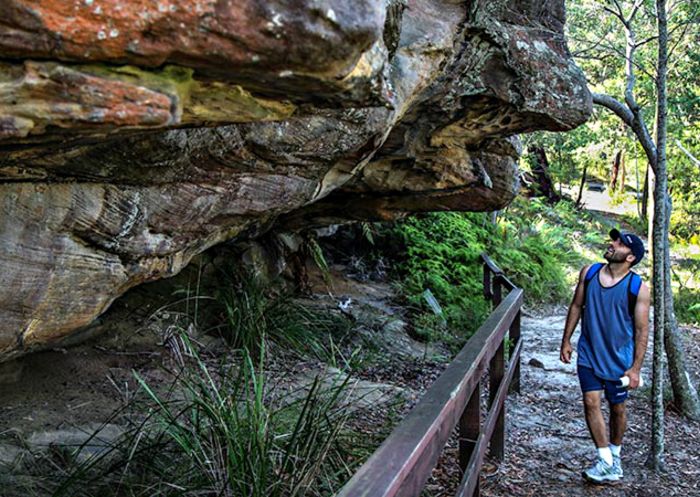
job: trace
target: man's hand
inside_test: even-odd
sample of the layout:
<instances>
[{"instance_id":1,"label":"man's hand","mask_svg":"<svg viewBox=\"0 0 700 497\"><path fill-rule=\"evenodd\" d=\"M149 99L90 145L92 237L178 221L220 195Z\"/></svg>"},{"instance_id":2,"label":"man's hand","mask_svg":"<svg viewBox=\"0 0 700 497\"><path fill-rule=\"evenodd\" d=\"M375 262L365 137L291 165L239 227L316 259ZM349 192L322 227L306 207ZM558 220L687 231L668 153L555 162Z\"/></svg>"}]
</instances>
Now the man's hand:
<instances>
[{"instance_id":1,"label":"man's hand","mask_svg":"<svg viewBox=\"0 0 700 497\"><path fill-rule=\"evenodd\" d=\"M630 382L628 388L630 389L634 389L638 388L639 384L640 375L640 371L634 368L631 368L625 372L623 376L629 376Z\"/></svg>"},{"instance_id":2,"label":"man's hand","mask_svg":"<svg viewBox=\"0 0 700 497\"><path fill-rule=\"evenodd\" d=\"M570 364L573 350L570 341L564 340L561 345L560 354L560 359L563 363Z\"/></svg>"}]
</instances>

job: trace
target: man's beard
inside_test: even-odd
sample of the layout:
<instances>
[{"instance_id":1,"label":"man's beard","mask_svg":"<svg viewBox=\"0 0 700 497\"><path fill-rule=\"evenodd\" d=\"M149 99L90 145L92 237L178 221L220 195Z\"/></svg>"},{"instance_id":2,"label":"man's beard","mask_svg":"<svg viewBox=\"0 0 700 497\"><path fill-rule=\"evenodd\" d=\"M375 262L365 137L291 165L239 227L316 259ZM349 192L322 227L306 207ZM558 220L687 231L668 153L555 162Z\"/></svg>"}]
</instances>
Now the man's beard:
<instances>
[{"instance_id":1,"label":"man's beard","mask_svg":"<svg viewBox=\"0 0 700 497\"><path fill-rule=\"evenodd\" d=\"M615 250L611 251L613 252L607 251L605 252L604 257L608 262L617 263L623 262L627 259L627 254L622 254Z\"/></svg>"}]
</instances>

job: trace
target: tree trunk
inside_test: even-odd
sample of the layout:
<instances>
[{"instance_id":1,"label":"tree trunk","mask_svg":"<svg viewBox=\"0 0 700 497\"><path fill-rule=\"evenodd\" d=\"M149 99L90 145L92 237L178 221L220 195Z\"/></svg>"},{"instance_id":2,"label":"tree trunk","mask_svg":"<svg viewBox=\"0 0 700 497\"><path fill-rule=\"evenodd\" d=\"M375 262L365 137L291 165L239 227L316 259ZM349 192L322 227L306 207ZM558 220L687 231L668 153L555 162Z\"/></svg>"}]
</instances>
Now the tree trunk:
<instances>
[{"instance_id":1,"label":"tree trunk","mask_svg":"<svg viewBox=\"0 0 700 497\"><path fill-rule=\"evenodd\" d=\"M666 79L667 69L667 45L668 39L665 0L656 0L658 32L657 93L657 147L656 176L653 241L653 270L655 283L653 287L654 305L654 342L652 396L652 430L651 453L647 464L655 471L661 471L664 466L664 445L663 360L664 338L666 327L666 277L665 272L667 259L670 255L668 251L668 230L666 201L668 197L666 152L667 131L666 127L667 107Z\"/></svg>"},{"instance_id":2,"label":"tree trunk","mask_svg":"<svg viewBox=\"0 0 700 497\"><path fill-rule=\"evenodd\" d=\"M642 220L646 217L642 215L640 193L639 169L638 152L635 143L635 157L634 161L635 175L635 199L637 210L639 220Z\"/></svg>"},{"instance_id":3,"label":"tree trunk","mask_svg":"<svg viewBox=\"0 0 700 497\"><path fill-rule=\"evenodd\" d=\"M700 400L696 389L687 371L685 353L675 317L674 305L671 281L671 268L670 253L667 249L664 272L665 298L665 322L664 343L666 352L667 362L673 393L675 406L683 415L691 419L700 420ZM670 223L670 217L672 209L672 200L668 196L666 204L666 214L665 221L667 234Z\"/></svg>"},{"instance_id":4,"label":"tree trunk","mask_svg":"<svg viewBox=\"0 0 700 497\"><path fill-rule=\"evenodd\" d=\"M534 182L540 195L544 196L550 204L554 204L561 200L561 199L555 189L549 173L549 165L545 149L539 146L530 147L530 152L535 160L532 169L532 174Z\"/></svg>"},{"instance_id":5,"label":"tree trunk","mask_svg":"<svg viewBox=\"0 0 700 497\"><path fill-rule=\"evenodd\" d=\"M648 246L649 253L653 253L653 231L655 212L656 212L654 194L655 196L656 180L655 172L648 167L647 174L649 193L646 204L647 204L647 232L649 243L649 248Z\"/></svg>"},{"instance_id":6,"label":"tree trunk","mask_svg":"<svg viewBox=\"0 0 700 497\"><path fill-rule=\"evenodd\" d=\"M664 340L667 362L673 393L674 403L681 414L691 419L700 419L700 397L687 372L687 366L686 353L683 347L675 317L670 268L670 253L667 249L664 272L665 302L664 308L666 316L665 323ZM649 252L654 252L653 228L656 209L653 196L648 198L652 216L648 216L649 224ZM672 198L667 194L665 201L666 207L665 232L668 233L672 208ZM645 186L655 187L656 177L653 171L647 165L647 172Z\"/></svg>"},{"instance_id":7,"label":"tree trunk","mask_svg":"<svg viewBox=\"0 0 700 497\"><path fill-rule=\"evenodd\" d=\"M621 158L622 151L618 150L615 154L612 164L611 176L609 188L612 193L617 189Z\"/></svg>"},{"instance_id":8,"label":"tree trunk","mask_svg":"<svg viewBox=\"0 0 700 497\"><path fill-rule=\"evenodd\" d=\"M582 195L587 178L587 163L584 163L584 167L581 179L581 181L578 194L576 201L576 207L579 208L581 207Z\"/></svg>"},{"instance_id":9,"label":"tree trunk","mask_svg":"<svg viewBox=\"0 0 700 497\"><path fill-rule=\"evenodd\" d=\"M625 188L626 174L626 156L623 149L620 153L619 177L618 190L624 193Z\"/></svg>"},{"instance_id":10,"label":"tree trunk","mask_svg":"<svg viewBox=\"0 0 700 497\"><path fill-rule=\"evenodd\" d=\"M650 167L649 163L647 163L644 182L642 198L641 215L642 219L647 220L649 211L648 208L648 202L650 195L649 181L650 177Z\"/></svg>"},{"instance_id":11,"label":"tree trunk","mask_svg":"<svg viewBox=\"0 0 700 497\"><path fill-rule=\"evenodd\" d=\"M653 262L653 299L654 317L653 322L654 338L653 342L652 391L652 430L651 451L647 463L654 471L660 471L664 465L664 407L663 396L664 370L663 366L666 298L665 291L665 254L666 250L665 235L665 218L664 198L666 186L665 175L665 162L660 157L657 166L657 170L654 200L655 204L653 220L653 242L652 246Z\"/></svg>"}]
</instances>

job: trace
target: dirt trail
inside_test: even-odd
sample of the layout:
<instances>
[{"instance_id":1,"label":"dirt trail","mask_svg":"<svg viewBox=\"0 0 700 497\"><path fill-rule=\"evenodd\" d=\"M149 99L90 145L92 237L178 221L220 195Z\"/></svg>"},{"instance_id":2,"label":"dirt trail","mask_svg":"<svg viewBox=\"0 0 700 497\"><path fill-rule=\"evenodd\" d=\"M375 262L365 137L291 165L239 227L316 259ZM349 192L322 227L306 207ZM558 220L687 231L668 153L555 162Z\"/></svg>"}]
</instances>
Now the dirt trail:
<instances>
[{"instance_id":1,"label":"dirt trail","mask_svg":"<svg viewBox=\"0 0 700 497\"><path fill-rule=\"evenodd\" d=\"M546 316L523 318L524 349L522 356L522 394L511 396L508 403L506 460L497 470L485 475L482 481L482 496L616 496L637 497L700 496L700 423L690 422L666 411L666 453L667 473L659 476L650 473L644 466L650 440L651 414L649 403L649 385L651 378L651 338L642 374L647 383L643 389L632 392L628 401L628 428L623 445L622 461L625 474L624 480L614 486L599 486L583 482L581 471L595 461L595 450L584 421L581 396L574 364L566 365L559 362L559 347L567 309L559 307ZM692 335L686 331L694 352L700 349L698 334ZM608 420L607 405L604 414ZM574 342L579 338L576 332Z\"/></svg>"}]
</instances>

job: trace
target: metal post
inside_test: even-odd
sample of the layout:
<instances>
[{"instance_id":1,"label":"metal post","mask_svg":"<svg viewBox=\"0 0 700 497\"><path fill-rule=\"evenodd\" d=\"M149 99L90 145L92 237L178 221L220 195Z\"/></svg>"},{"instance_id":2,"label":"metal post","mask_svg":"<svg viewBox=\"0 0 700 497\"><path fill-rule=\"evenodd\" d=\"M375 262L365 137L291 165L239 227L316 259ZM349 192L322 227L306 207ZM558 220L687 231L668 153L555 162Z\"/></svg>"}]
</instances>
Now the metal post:
<instances>
[{"instance_id":1,"label":"metal post","mask_svg":"<svg viewBox=\"0 0 700 497\"><path fill-rule=\"evenodd\" d=\"M502 342L490 362L489 371L489 407L493 406L496 395L505 375L505 351L504 342ZM490 455L499 461L503 461L505 452L505 404L504 402L499 411L495 427L490 442Z\"/></svg>"},{"instance_id":2,"label":"metal post","mask_svg":"<svg viewBox=\"0 0 700 497\"><path fill-rule=\"evenodd\" d=\"M476 448L481 429L481 411L480 407L481 387L481 382L478 382L460 418L459 425L459 461L462 472L466 470L471 456ZM477 481L473 495L475 497L479 497L480 491L477 474Z\"/></svg>"},{"instance_id":3,"label":"metal post","mask_svg":"<svg viewBox=\"0 0 700 497\"><path fill-rule=\"evenodd\" d=\"M521 338L521 311L519 310L510 326L509 333L510 344L509 357L512 357L513 349ZM520 358L519 358L514 364L512 358L509 367L514 367L515 369L510 387L510 392L515 392L519 394L521 393L520 384Z\"/></svg>"}]
</instances>

